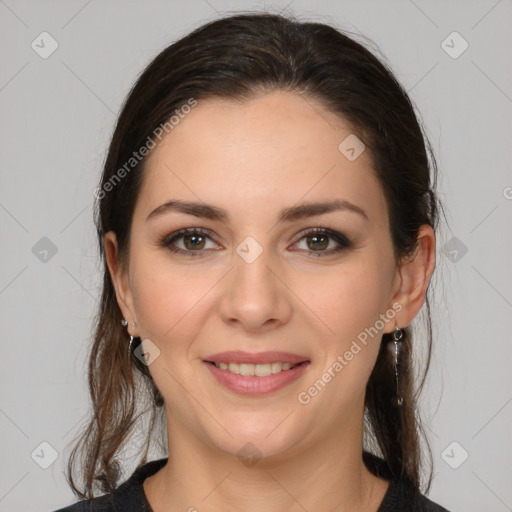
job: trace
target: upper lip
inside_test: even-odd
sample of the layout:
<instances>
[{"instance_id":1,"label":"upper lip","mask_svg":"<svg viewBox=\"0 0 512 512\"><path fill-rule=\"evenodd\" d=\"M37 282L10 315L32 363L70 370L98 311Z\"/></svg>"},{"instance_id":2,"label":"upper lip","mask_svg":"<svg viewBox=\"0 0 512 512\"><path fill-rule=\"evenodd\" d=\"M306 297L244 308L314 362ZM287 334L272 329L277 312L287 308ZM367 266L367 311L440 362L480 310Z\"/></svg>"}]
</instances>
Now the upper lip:
<instances>
[{"instance_id":1,"label":"upper lip","mask_svg":"<svg viewBox=\"0 0 512 512\"><path fill-rule=\"evenodd\" d=\"M296 364L308 361L310 360L306 357L292 353L272 351L256 353L252 353L241 351L225 351L207 357L203 360L207 362L220 363L220 362L231 363L262 364L276 362Z\"/></svg>"}]
</instances>

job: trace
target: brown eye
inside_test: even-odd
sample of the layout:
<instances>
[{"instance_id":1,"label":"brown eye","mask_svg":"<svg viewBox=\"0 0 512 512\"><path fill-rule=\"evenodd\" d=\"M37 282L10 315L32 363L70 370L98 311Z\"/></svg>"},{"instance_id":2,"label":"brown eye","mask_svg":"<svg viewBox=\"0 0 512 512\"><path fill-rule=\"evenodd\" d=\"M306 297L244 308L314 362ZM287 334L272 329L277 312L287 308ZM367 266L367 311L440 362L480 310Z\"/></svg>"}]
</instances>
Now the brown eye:
<instances>
[{"instance_id":1,"label":"brown eye","mask_svg":"<svg viewBox=\"0 0 512 512\"><path fill-rule=\"evenodd\" d=\"M305 239L306 251L311 253L315 256L322 256L340 252L351 247L352 245L348 238L341 233L323 228L311 228L305 232L299 240L299 242ZM331 249L327 250L331 245Z\"/></svg>"},{"instance_id":2,"label":"brown eye","mask_svg":"<svg viewBox=\"0 0 512 512\"><path fill-rule=\"evenodd\" d=\"M308 240L308 247L312 249L313 250L321 249L325 249L328 247L329 243L329 237L324 235L311 235L305 238ZM310 245L309 243L310 241L311 243Z\"/></svg>"},{"instance_id":3,"label":"brown eye","mask_svg":"<svg viewBox=\"0 0 512 512\"><path fill-rule=\"evenodd\" d=\"M208 231L198 228L186 228L166 236L159 243L173 253L180 253L195 256L200 255L209 249L204 248L208 240L213 241ZM182 240L182 248L176 245Z\"/></svg>"},{"instance_id":4,"label":"brown eye","mask_svg":"<svg viewBox=\"0 0 512 512\"><path fill-rule=\"evenodd\" d=\"M183 238L185 247L188 249L192 250L197 249L204 249L205 237L201 235L184 235L180 238Z\"/></svg>"}]
</instances>

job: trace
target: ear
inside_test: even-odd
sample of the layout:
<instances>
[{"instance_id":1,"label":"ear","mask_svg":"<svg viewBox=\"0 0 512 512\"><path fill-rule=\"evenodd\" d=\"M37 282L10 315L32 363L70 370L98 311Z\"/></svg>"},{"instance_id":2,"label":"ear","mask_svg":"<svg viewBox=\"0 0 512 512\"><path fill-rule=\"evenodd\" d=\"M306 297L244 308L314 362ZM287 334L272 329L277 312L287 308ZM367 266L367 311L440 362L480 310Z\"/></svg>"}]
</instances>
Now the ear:
<instances>
[{"instance_id":1,"label":"ear","mask_svg":"<svg viewBox=\"0 0 512 512\"><path fill-rule=\"evenodd\" d=\"M138 336L136 329L133 324L137 325L137 321L133 304L133 298L129 284L129 279L127 271L120 263L119 258L117 239L116 235L114 231L109 231L105 236L104 240L105 244L105 254L108 267L115 291L118 304L123 316L128 322L127 330L134 337Z\"/></svg>"},{"instance_id":2,"label":"ear","mask_svg":"<svg viewBox=\"0 0 512 512\"><path fill-rule=\"evenodd\" d=\"M417 238L417 248L414 254L403 259L399 266L397 274L397 282L396 291L391 304L399 304L403 307L396 315L396 322L399 327L404 327L410 324L419 312L425 300L428 287L431 277L435 267L436 243L435 233L431 226L425 224L420 226ZM394 328L394 324L391 329L384 332L391 332Z\"/></svg>"}]
</instances>

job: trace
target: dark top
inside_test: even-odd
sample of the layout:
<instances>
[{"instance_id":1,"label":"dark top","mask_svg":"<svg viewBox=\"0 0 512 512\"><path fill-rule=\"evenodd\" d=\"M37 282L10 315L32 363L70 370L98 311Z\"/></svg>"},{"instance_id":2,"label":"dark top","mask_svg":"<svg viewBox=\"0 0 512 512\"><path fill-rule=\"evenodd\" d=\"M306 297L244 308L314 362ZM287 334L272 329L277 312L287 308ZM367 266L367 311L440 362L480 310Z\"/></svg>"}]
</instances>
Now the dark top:
<instances>
[{"instance_id":1,"label":"dark top","mask_svg":"<svg viewBox=\"0 0 512 512\"><path fill-rule=\"evenodd\" d=\"M54 512L153 512L146 498L142 484L145 479L155 473L167 463L167 458L149 462L135 470L131 477L111 493L88 500L83 500L65 508L60 509ZM392 479L381 504L376 512L448 512L446 509L432 502L428 498L402 483L398 480ZM375 457L372 462L374 463L374 474L384 476L386 471L382 460Z\"/></svg>"}]
</instances>

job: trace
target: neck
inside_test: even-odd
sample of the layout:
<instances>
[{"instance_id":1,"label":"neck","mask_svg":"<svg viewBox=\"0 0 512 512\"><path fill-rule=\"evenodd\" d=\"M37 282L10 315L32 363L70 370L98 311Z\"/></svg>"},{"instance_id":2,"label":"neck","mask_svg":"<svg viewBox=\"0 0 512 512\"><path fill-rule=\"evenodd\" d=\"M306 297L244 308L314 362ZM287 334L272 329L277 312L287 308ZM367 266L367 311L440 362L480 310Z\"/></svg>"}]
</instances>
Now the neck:
<instances>
[{"instance_id":1,"label":"neck","mask_svg":"<svg viewBox=\"0 0 512 512\"><path fill-rule=\"evenodd\" d=\"M204 443L178 422L174 420L168 423L168 433L172 433L168 440L170 457L165 467L144 482L144 491L154 512L170 512L176 510L193 511L232 511L257 512L264 510L271 512L289 512L309 510L334 510L338 512L377 511L387 489L387 482L371 474L362 462L362 433L357 443L354 443L354 433L344 432L326 439L321 446L317 444L288 456L280 455L244 463L236 456L230 455Z\"/></svg>"}]
</instances>

